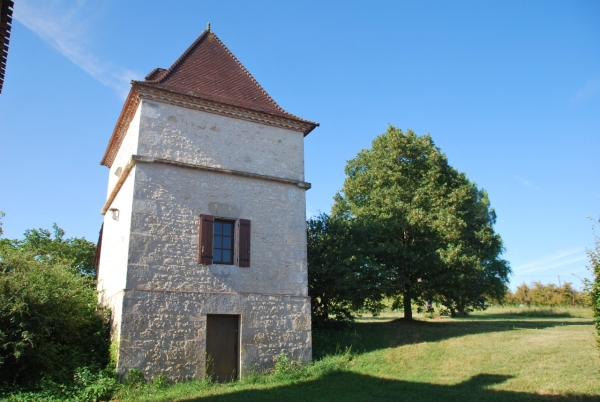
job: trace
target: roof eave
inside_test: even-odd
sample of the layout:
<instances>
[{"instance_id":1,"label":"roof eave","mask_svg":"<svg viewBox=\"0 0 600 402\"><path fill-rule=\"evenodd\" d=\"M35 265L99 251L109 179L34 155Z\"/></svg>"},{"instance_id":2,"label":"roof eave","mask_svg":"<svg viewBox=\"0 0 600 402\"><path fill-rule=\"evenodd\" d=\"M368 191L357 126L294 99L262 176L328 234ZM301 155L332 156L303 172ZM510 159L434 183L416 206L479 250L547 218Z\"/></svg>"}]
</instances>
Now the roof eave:
<instances>
[{"instance_id":1,"label":"roof eave","mask_svg":"<svg viewBox=\"0 0 600 402\"><path fill-rule=\"evenodd\" d=\"M253 108L245 106L242 106L231 103L215 101L215 100L209 98L196 95L191 95L187 93L173 90L153 85L155 83L150 83L143 81L132 81L132 84L148 87L158 90L171 93L204 100L224 105L232 106L237 108L244 109L263 114L272 116L276 118L282 118L307 124L311 126L308 130L303 133L305 137L316 128L321 124L307 120L306 120L290 114L286 115L273 113L257 108Z\"/></svg>"},{"instance_id":2,"label":"roof eave","mask_svg":"<svg viewBox=\"0 0 600 402\"><path fill-rule=\"evenodd\" d=\"M295 122L296 127L306 127L300 131L298 128L292 130L302 132L304 137L315 129L320 124L299 118L288 117L236 105L219 102L166 89L157 87L141 81L131 81L132 87L128 95L114 129L103 157L100 164L111 168L113 162L125 136L129 125L140 103L144 96L141 92L141 87L151 88L153 91L157 91L193 99L197 99L203 102L208 102L217 105L223 105L224 108L230 107L240 110L246 110L252 113L268 117L271 119Z\"/></svg>"},{"instance_id":3,"label":"roof eave","mask_svg":"<svg viewBox=\"0 0 600 402\"><path fill-rule=\"evenodd\" d=\"M137 89L136 82L132 80L132 86L125 102L110 139L104 155L100 163L102 165L110 168L123 139L122 137L126 132L125 124L128 126L138 106L141 99L139 92Z\"/></svg>"}]
</instances>

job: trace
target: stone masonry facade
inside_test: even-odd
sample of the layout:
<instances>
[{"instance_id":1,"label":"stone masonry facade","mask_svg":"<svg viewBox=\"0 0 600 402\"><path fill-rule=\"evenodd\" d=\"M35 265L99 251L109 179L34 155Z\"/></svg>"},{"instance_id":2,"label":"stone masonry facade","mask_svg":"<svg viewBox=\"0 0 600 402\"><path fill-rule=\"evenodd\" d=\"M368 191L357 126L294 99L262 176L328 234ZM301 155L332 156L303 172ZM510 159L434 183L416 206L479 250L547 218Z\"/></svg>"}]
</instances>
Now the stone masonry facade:
<instances>
[{"instance_id":1,"label":"stone masonry facade","mask_svg":"<svg viewBox=\"0 0 600 402\"><path fill-rule=\"evenodd\" d=\"M242 376L252 369L263 370L272 366L274 358L282 352L294 360L309 361L311 356L310 300L307 295L307 277L305 199L303 132L197 110L142 97L110 169L107 208L104 223L99 275L99 287L102 301L112 308L114 335L119 344L118 372L123 373L132 368L140 369L149 379L161 372L174 379L197 378L204 376L206 368L206 314L234 314L240 317L239 368ZM251 220L251 264L248 268L219 264L204 265L198 263L199 217L203 214L234 221L241 219Z\"/></svg>"}]
</instances>

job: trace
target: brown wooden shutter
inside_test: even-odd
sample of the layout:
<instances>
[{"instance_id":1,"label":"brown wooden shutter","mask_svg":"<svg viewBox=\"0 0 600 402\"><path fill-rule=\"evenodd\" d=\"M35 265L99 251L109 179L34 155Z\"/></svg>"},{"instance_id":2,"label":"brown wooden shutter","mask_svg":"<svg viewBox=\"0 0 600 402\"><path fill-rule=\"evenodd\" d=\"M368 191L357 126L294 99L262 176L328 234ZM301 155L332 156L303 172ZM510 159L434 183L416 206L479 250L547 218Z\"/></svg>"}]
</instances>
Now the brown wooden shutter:
<instances>
[{"instance_id":1,"label":"brown wooden shutter","mask_svg":"<svg viewBox=\"0 0 600 402\"><path fill-rule=\"evenodd\" d=\"M250 250L251 228L251 221L246 219L240 219L239 222L238 250L238 267L250 267Z\"/></svg>"},{"instance_id":2,"label":"brown wooden shutter","mask_svg":"<svg viewBox=\"0 0 600 402\"><path fill-rule=\"evenodd\" d=\"M213 263L213 235L214 217L211 215L200 215L199 224L199 231L198 254L198 264L205 264L209 265Z\"/></svg>"}]
</instances>

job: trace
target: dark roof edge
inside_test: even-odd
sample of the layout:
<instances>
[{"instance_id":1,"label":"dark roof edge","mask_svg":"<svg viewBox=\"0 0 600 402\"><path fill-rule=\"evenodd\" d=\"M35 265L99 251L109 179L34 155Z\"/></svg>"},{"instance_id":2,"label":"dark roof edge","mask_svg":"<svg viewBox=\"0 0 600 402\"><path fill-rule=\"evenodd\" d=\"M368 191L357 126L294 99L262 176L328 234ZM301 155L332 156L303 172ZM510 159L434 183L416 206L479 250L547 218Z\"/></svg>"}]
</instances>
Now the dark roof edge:
<instances>
[{"instance_id":1,"label":"dark roof edge","mask_svg":"<svg viewBox=\"0 0 600 402\"><path fill-rule=\"evenodd\" d=\"M12 25L12 17L14 6L14 2L11 0L0 0L0 48L2 49L0 52L0 94L2 91L6 68L11 29Z\"/></svg>"}]
</instances>

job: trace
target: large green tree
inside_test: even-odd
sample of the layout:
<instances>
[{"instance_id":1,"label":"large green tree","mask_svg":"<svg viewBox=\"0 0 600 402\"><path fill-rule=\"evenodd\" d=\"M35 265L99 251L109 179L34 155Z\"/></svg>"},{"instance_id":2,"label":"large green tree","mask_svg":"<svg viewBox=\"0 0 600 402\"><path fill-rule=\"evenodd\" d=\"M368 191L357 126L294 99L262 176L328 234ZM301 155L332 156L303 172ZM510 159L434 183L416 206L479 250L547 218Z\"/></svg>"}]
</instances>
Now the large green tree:
<instances>
[{"instance_id":1,"label":"large green tree","mask_svg":"<svg viewBox=\"0 0 600 402\"><path fill-rule=\"evenodd\" d=\"M418 136L410 130L405 133L390 125L386 132L373 140L371 149L361 150L356 157L348 162L345 171L347 176L342 189L336 196L333 211L334 216L350 218L371 226L368 242L371 268L379 272L382 293L397 299L397 305L403 305L405 319L412 319L412 302L438 301L463 311L479 301L483 293L497 293L496 285L506 283L509 270L507 263L499 258L502 248L501 241L492 228L494 217L485 193L449 165L446 157L434 143L429 135ZM479 295L469 294L474 286L479 287Z\"/></svg>"}]
</instances>

